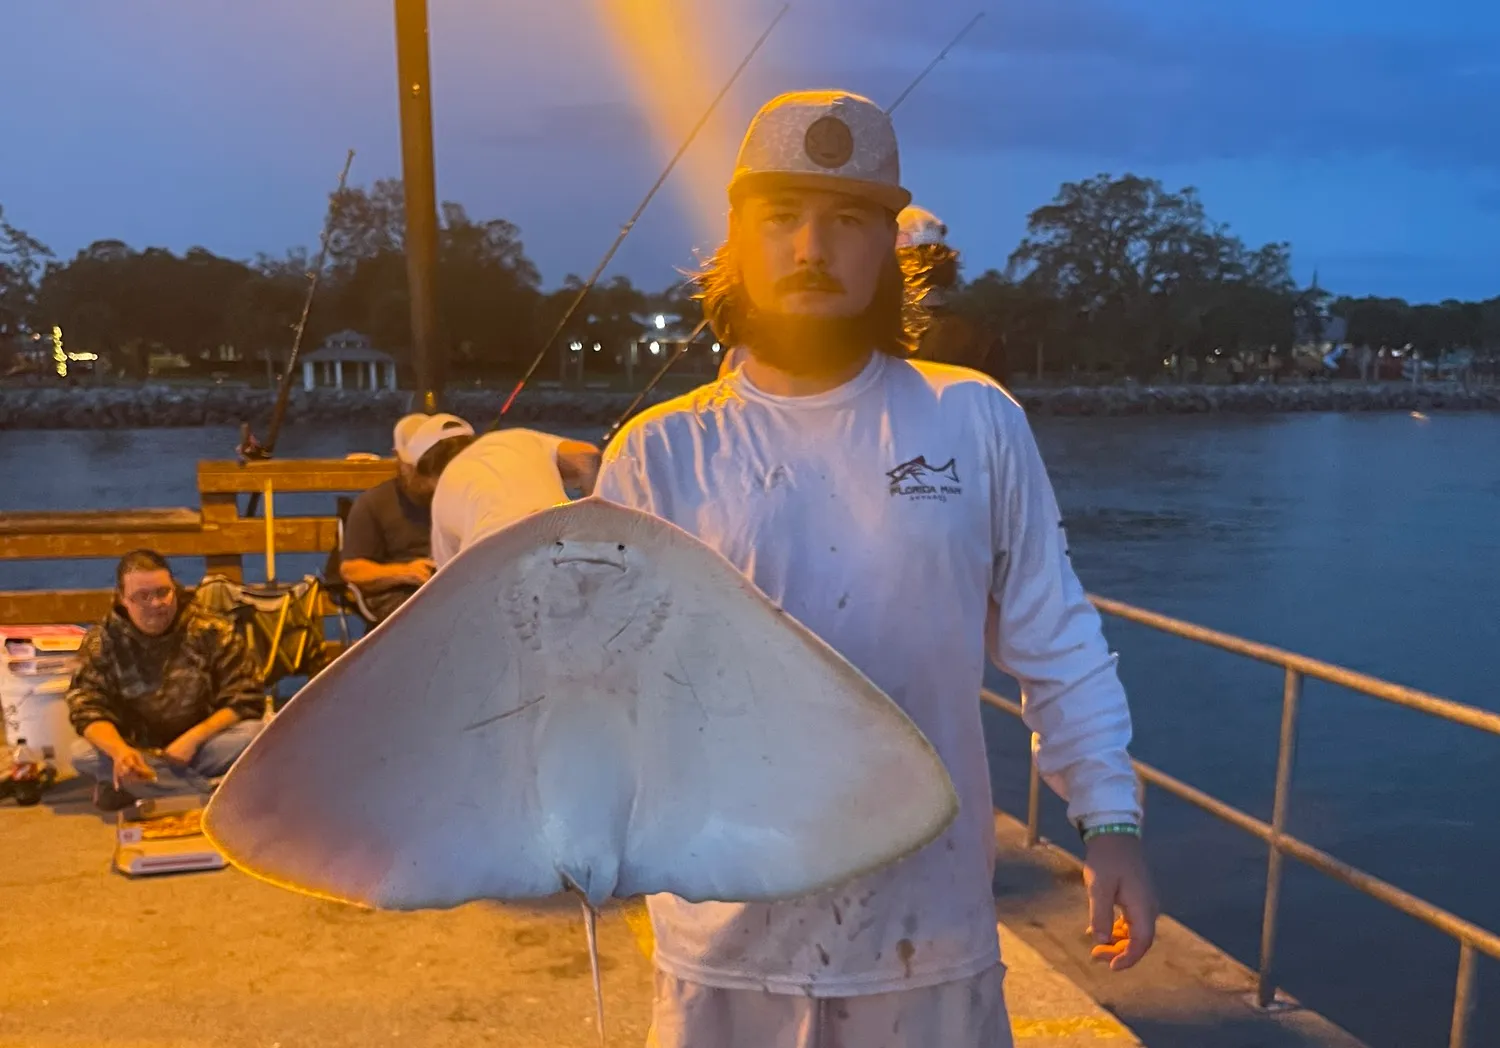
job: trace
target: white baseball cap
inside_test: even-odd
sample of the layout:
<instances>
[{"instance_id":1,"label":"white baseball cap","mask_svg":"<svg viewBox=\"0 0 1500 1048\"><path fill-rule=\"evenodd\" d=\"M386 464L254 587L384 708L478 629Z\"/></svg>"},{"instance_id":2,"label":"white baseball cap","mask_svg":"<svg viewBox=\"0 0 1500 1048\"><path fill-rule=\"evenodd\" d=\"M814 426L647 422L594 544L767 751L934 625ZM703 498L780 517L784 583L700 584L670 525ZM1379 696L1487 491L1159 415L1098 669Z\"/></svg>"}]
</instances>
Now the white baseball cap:
<instances>
[{"instance_id":1,"label":"white baseball cap","mask_svg":"<svg viewBox=\"0 0 1500 1048\"><path fill-rule=\"evenodd\" d=\"M903 209L898 215L898 229L897 248L903 248L946 244L947 226L937 216L923 208L912 205Z\"/></svg>"},{"instance_id":2,"label":"white baseball cap","mask_svg":"<svg viewBox=\"0 0 1500 1048\"><path fill-rule=\"evenodd\" d=\"M427 451L442 441L451 438L474 435L474 429L470 424L458 416L447 413L440 413L429 416L408 436L405 447L406 461L416 464Z\"/></svg>"},{"instance_id":3,"label":"white baseball cap","mask_svg":"<svg viewBox=\"0 0 1500 1048\"><path fill-rule=\"evenodd\" d=\"M412 436L417 430L430 416L423 413L412 413L404 416L396 422L393 431L393 446L397 459L409 465L414 464L415 459L410 457L407 452L407 446Z\"/></svg>"},{"instance_id":4,"label":"white baseball cap","mask_svg":"<svg viewBox=\"0 0 1500 1048\"><path fill-rule=\"evenodd\" d=\"M890 116L868 98L844 90L792 91L769 100L754 117L741 144L728 192L732 204L744 193L779 185L838 190L876 202L894 213L909 205L912 194L901 185L898 142Z\"/></svg>"}]
</instances>

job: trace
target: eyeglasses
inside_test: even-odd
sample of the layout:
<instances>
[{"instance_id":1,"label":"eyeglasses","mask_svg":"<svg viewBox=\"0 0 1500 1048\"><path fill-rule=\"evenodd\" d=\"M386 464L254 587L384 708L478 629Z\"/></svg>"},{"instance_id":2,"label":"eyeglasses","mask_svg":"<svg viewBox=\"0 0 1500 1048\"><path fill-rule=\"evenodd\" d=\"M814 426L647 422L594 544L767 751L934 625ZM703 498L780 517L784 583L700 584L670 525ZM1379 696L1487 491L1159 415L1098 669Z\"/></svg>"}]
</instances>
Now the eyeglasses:
<instances>
[{"instance_id":1,"label":"eyeglasses","mask_svg":"<svg viewBox=\"0 0 1500 1048\"><path fill-rule=\"evenodd\" d=\"M125 595L125 600L129 603L142 606L146 606L155 603L167 603L174 593L171 586L163 586L147 589L139 589Z\"/></svg>"}]
</instances>

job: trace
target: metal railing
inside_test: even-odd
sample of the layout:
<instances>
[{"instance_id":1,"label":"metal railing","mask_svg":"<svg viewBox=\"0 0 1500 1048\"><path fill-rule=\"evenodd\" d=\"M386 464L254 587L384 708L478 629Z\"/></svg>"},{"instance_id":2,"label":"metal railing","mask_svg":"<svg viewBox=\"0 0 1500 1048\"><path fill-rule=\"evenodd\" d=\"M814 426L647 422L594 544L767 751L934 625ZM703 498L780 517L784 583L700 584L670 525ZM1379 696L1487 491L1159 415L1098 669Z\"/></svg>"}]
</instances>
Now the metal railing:
<instances>
[{"instance_id":1,"label":"metal railing","mask_svg":"<svg viewBox=\"0 0 1500 1048\"><path fill-rule=\"evenodd\" d=\"M1264 900L1256 999L1261 1008L1270 1008L1275 1001L1274 962L1284 857L1290 857L1448 935L1460 944L1449 1048L1468 1048L1476 999L1477 953L1500 960L1500 936L1349 864L1286 833L1303 678L1326 681L1375 698L1500 736L1500 714L1461 704L1331 664L1145 610L1118 601L1090 595L1099 611L1180 637L1284 668L1285 674L1272 818L1269 824L1143 762L1132 761L1142 781L1190 803L1265 842L1270 847ZM1027 845L1034 846L1039 842L1040 775L1034 758L1031 763L1027 813ZM982 695L984 702L1020 718L1021 705L987 690Z\"/></svg>"}]
</instances>

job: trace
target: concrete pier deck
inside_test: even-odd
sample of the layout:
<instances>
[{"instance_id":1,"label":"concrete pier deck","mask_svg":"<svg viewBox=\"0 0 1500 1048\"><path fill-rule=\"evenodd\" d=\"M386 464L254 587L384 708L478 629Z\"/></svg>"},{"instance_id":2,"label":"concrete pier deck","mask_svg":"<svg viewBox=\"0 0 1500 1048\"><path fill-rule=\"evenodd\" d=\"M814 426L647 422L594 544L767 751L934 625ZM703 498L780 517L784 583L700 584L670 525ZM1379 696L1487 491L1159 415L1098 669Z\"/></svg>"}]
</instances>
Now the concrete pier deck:
<instances>
[{"instance_id":1,"label":"concrete pier deck","mask_svg":"<svg viewBox=\"0 0 1500 1048\"><path fill-rule=\"evenodd\" d=\"M0 807L0 1048L439 1048L593 1048L598 1044L582 915L473 904L440 914L371 913L279 890L231 870L131 880L110 872L113 825L88 807L81 789L60 787L41 807ZM1010 1010L1018 1048L1281 1046L1359 1047L1357 1041L1303 1013L1270 1017L1270 1031L1306 1027L1299 1040L1264 1040L1227 1009L1235 993L1223 988L1234 964L1186 932L1169 927L1138 972L1112 974L1084 960L1082 889L1075 875L1052 869L1048 854L1015 852L1013 824L1001 817L1002 874L998 902ZM600 927L606 1025L610 1046L643 1045L648 1027L651 976L640 914L622 906L608 912Z\"/></svg>"}]
</instances>

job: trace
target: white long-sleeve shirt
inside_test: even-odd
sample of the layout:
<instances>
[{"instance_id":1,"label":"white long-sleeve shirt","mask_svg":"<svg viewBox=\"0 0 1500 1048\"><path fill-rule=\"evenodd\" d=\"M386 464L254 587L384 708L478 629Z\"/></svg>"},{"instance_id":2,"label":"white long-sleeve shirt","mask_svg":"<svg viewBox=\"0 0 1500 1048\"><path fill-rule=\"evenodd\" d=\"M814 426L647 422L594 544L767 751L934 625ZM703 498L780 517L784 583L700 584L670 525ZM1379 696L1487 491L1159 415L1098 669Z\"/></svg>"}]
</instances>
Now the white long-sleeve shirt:
<instances>
[{"instance_id":1,"label":"white long-sleeve shirt","mask_svg":"<svg viewBox=\"0 0 1500 1048\"><path fill-rule=\"evenodd\" d=\"M510 428L483 434L455 457L442 472L435 490L431 508L430 546L434 562L439 569L474 542L530 514L568 500L557 457L563 437L524 428Z\"/></svg>"},{"instance_id":2,"label":"white long-sleeve shirt","mask_svg":"<svg viewBox=\"0 0 1500 1048\"><path fill-rule=\"evenodd\" d=\"M973 370L876 355L857 377L830 392L808 397L775 397L757 389L741 369L633 419L604 455L597 493L670 520L721 552L785 610L828 642L904 708L943 757L960 799L960 815L940 838L914 855L858 881L807 899L777 904L688 903L669 895L649 898L659 967L682 979L713 986L835 996L909 989L967 977L995 963L999 956L991 890L994 856L991 789L979 709L986 655L1022 682L1024 714L1045 780L1068 801L1070 819L1085 824L1139 819L1135 776L1127 754L1131 725L1126 699L1096 615L1073 571L1053 492L1022 408L993 381Z\"/></svg>"}]
</instances>

